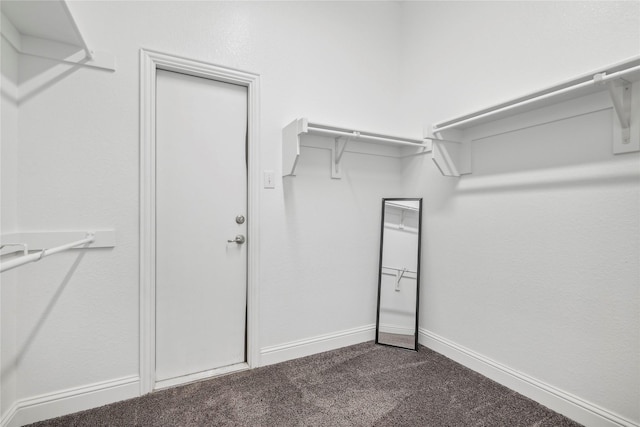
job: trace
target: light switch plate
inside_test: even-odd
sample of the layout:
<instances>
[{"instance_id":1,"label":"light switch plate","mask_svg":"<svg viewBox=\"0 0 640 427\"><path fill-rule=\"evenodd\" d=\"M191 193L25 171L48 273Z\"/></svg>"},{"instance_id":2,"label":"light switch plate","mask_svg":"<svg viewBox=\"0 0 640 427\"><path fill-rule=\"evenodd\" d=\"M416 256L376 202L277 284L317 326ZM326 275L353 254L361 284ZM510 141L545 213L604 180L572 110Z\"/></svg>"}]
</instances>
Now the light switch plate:
<instances>
[{"instance_id":1,"label":"light switch plate","mask_svg":"<svg viewBox=\"0 0 640 427\"><path fill-rule=\"evenodd\" d=\"M267 189L274 189L275 187L275 174L273 170L265 170L263 179L264 183L264 188Z\"/></svg>"}]
</instances>

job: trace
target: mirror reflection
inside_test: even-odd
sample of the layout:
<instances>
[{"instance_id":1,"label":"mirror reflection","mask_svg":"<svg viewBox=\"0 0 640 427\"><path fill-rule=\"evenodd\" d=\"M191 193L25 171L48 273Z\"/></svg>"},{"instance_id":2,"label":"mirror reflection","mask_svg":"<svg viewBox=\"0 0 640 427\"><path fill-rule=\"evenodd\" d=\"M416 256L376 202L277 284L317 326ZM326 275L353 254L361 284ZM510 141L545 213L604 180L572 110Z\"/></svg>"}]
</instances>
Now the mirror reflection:
<instances>
[{"instance_id":1,"label":"mirror reflection","mask_svg":"<svg viewBox=\"0 0 640 427\"><path fill-rule=\"evenodd\" d=\"M422 199L418 198L387 198L382 200L382 217L379 280L378 285L378 307L376 329L376 343L414 350L418 350L418 322L421 220Z\"/></svg>"}]
</instances>

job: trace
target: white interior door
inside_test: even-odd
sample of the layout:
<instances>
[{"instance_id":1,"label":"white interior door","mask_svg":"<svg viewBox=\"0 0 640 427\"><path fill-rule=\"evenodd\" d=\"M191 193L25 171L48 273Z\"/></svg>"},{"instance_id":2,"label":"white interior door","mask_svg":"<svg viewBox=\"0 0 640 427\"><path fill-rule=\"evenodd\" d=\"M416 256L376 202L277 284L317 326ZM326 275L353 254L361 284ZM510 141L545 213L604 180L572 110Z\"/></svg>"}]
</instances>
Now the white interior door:
<instances>
[{"instance_id":1,"label":"white interior door","mask_svg":"<svg viewBox=\"0 0 640 427\"><path fill-rule=\"evenodd\" d=\"M238 235L246 236L247 224L236 217L246 217L247 193L246 137L247 133L247 88L240 86L158 69L156 93L156 358L156 389L164 382L176 384L207 376L222 368L246 362L246 243L227 242Z\"/></svg>"}]
</instances>

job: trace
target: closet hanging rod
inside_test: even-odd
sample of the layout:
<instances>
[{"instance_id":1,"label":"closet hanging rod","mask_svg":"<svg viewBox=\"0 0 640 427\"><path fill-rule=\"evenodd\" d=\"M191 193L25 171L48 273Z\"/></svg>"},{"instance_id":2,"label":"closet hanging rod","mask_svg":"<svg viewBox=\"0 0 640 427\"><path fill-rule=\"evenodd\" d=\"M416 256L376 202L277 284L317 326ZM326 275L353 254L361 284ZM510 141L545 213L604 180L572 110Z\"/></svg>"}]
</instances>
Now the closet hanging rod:
<instances>
[{"instance_id":1,"label":"closet hanging rod","mask_svg":"<svg viewBox=\"0 0 640 427\"><path fill-rule=\"evenodd\" d=\"M309 123L307 130L311 133L319 133L332 136L345 137L351 137L357 139L376 141L386 143L416 147L424 146L424 143L420 140L414 140L402 138L381 137L356 131L350 131L324 128L320 127L316 127Z\"/></svg>"},{"instance_id":2,"label":"closet hanging rod","mask_svg":"<svg viewBox=\"0 0 640 427\"><path fill-rule=\"evenodd\" d=\"M5 262L0 265L0 272L2 272L21 266L28 263L38 261L42 258L80 246L93 243L95 239L95 233L87 233L85 238L74 242L52 248L43 250L37 253L22 256L16 259Z\"/></svg>"},{"instance_id":3,"label":"closet hanging rod","mask_svg":"<svg viewBox=\"0 0 640 427\"><path fill-rule=\"evenodd\" d=\"M640 72L640 64L630 68L611 73L604 72L595 74L588 80L546 93L538 94L535 93L520 101L512 102L486 112L474 115L465 119L442 122L442 125L434 124L432 131L434 134L449 129L469 124L482 119L506 112L547 99L555 97L584 88L597 85L601 85L613 80L621 79L626 76Z\"/></svg>"},{"instance_id":4,"label":"closet hanging rod","mask_svg":"<svg viewBox=\"0 0 640 427\"><path fill-rule=\"evenodd\" d=\"M385 269L393 270L398 271L405 271L406 273L410 273L417 274L417 272L412 270L396 268L392 267L384 266L383 264L382 268Z\"/></svg>"},{"instance_id":5,"label":"closet hanging rod","mask_svg":"<svg viewBox=\"0 0 640 427\"><path fill-rule=\"evenodd\" d=\"M419 209L418 207L410 206L399 203L395 203L387 201L387 206L389 206L400 209L405 210L419 211Z\"/></svg>"}]
</instances>

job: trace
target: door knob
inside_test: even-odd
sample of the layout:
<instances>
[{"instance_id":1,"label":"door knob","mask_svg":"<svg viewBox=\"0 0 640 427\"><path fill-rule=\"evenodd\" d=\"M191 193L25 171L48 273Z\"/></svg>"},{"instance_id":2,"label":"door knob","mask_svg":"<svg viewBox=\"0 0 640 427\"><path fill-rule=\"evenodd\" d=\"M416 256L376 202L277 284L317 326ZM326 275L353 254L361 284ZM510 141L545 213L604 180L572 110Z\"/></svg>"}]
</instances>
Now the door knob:
<instances>
[{"instance_id":1,"label":"door knob","mask_svg":"<svg viewBox=\"0 0 640 427\"><path fill-rule=\"evenodd\" d=\"M241 235L237 235L234 240L228 240L229 243L234 242L238 244L242 244L245 243L245 236Z\"/></svg>"}]
</instances>

